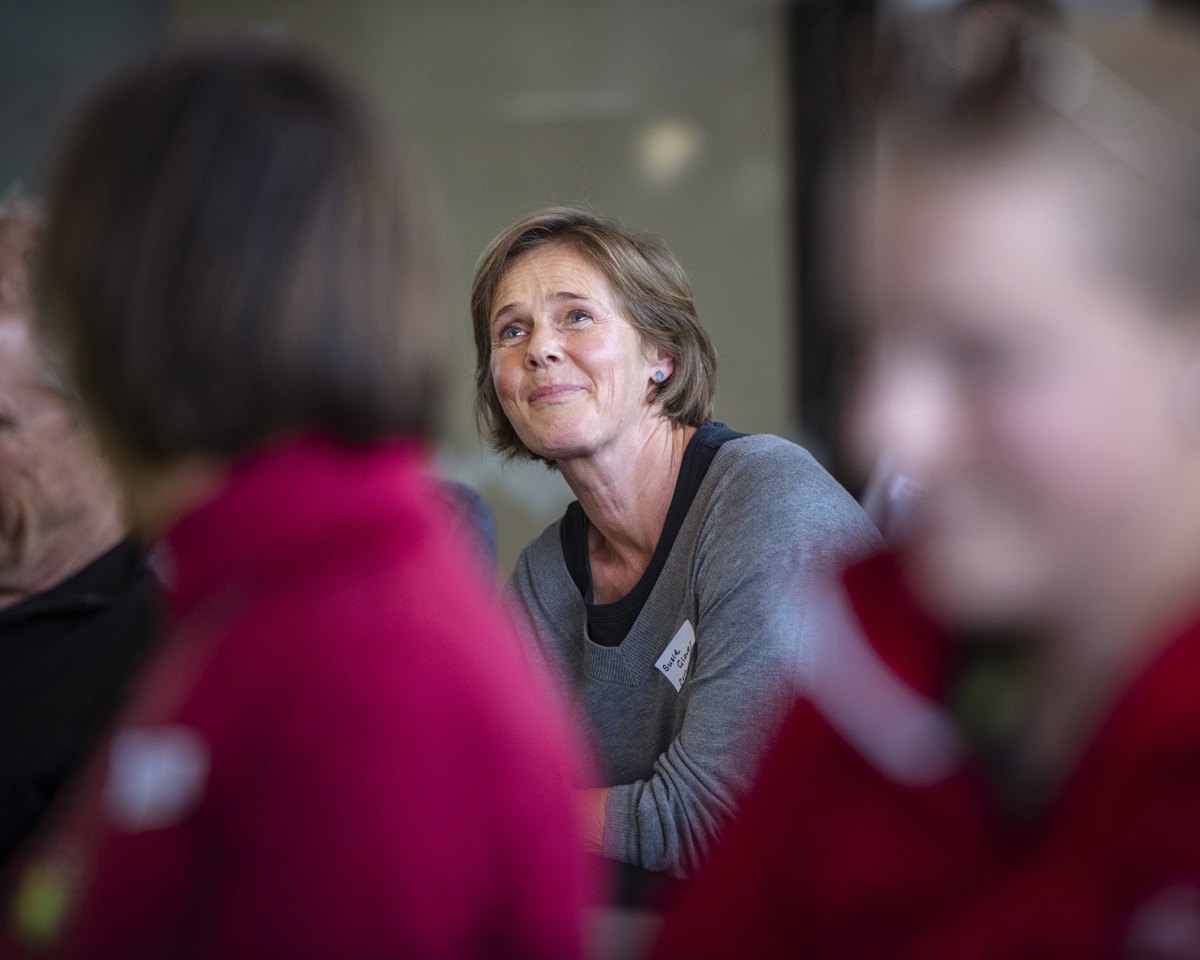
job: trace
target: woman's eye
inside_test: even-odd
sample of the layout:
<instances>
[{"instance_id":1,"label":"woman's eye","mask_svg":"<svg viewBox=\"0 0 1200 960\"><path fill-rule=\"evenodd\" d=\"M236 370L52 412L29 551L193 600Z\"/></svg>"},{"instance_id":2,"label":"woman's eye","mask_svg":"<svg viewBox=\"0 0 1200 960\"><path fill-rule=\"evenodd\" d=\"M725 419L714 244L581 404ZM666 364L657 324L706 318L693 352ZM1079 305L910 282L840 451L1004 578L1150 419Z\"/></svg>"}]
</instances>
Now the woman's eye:
<instances>
[{"instance_id":1,"label":"woman's eye","mask_svg":"<svg viewBox=\"0 0 1200 960\"><path fill-rule=\"evenodd\" d=\"M510 325L503 328L500 332L498 339L503 340L514 339L522 335L522 330L518 327Z\"/></svg>"},{"instance_id":2,"label":"woman's eye","mask_svg":"<svg viewBox=\"0 0 1200 960\"><path fill-rule=\"evenodd\" d=\"M586 311L578 309L570 311L567 315L568 322L577 323L587 321L592 319L591 315Z\"/></svg>"}]
</instances>

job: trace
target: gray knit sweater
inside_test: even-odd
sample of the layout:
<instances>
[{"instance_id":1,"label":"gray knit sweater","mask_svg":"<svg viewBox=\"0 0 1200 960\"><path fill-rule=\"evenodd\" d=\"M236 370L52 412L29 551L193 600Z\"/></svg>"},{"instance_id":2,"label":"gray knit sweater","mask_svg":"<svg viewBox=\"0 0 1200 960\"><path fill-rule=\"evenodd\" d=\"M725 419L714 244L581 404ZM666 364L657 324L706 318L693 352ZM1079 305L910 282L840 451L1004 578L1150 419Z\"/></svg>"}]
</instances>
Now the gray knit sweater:
<instances>
[{"instance_id":1,"label":"gray knit sweater","mask_svg":"<svg viewBox=\"0 0 1200 960\"><path fill-rule=\"evenodd\" d=\"M615 859L680 876L693 872L755 772L757 763L793 693L812 644L806 597L852 560L883 545L874 527L847 492L799 446L769 435L732 439L720 447L690 508L663 569L630 633L618 647L599 646L587 638L585 604L564 563L558 520L522 551L509 584L553 671L565 681L591 729L603 786L609 786L603 852ZM686 621L695 633L689 657Z\"/></svg>"}]
</instances>

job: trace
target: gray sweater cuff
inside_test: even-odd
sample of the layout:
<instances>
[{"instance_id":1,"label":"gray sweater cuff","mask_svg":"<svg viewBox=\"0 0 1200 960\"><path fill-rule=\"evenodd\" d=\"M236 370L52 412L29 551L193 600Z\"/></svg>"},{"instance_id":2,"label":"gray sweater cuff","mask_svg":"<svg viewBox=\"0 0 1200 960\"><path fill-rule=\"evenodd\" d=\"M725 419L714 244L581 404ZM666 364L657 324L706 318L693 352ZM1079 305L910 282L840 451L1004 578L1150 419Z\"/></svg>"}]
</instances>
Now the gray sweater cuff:
<instances>
[{"instance_id":1,"label":"gray sweater cuff","mask_svg":"<svg viewBox=\"0 0 1200 960\"><path fill-rule=\"evenodd\" d=\"M603 843L603 852L606 857L628 863L642 863L638 842L637 801L642 783L611 786L606 797Z\"/></svg>"},{"instance_id":2,"label":"gray sweater cuff","mask_svg":"<svg viewBox=\"0 0 1200 960\"><path fill-rule=\"evenodd\" d=\"M669 828L669 820L656 810L653 820L657 836L643 836L638 809L647 786L643 780L635 783L614 786L609 789L606 799L603 853L606 857L654 871L662 871L676 877L687 877L686 869L682 864L671 862L664 831Z\"/></svg>"}]
</instances>

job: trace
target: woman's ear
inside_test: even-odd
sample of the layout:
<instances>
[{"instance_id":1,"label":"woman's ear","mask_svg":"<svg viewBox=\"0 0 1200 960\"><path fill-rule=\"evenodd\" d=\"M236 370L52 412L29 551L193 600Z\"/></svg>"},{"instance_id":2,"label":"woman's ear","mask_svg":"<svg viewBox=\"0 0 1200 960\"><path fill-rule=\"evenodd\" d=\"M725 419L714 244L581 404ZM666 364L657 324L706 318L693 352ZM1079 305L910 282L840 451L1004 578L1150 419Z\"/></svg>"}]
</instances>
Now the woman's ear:
<instances>
[{"instance_id":1,"label":"woman's ear","mask_svg":"<svg viewBox=\"0 0 1200 960\"><path fill-rule=\"evenodd\" d=\"M665 382L671 378L675 369L675 360L664 350L660 348L655 351L651 359L652 363L651 378L653 382L660 383Z\"/></svg>"}]
</instances>

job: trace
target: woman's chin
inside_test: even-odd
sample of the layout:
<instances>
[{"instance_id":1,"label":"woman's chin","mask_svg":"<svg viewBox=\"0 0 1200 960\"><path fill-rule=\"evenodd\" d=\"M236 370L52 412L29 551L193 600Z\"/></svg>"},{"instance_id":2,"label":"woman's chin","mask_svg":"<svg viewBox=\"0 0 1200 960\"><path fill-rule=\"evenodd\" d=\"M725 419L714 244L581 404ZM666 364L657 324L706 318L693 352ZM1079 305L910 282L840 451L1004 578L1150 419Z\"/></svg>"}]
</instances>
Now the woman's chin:
<instances>
[{"instance_id":1,"label":"woman's chin","mask_svg":"<svg viewBox=\"0 0 1200 960\"><path fill-rule=\"evenodd\" d=\"M582 455L577 446L562 443L530 442L524 441L525 445L535 456L558 463L575 459Z\"/></svg>"},{"instance_id":2,"label":"woman's chin","mask_svg":"<svg viewBox=\"0 0 1200 960\"><path fill-rule=\"evenodd\" d=\"M526 447L536 455L545 459L560 462L573 460L588 456L594 450L594 445L589 443L587 438L572 430L541 432L535 435L521 438Z\"/></svg>"}]
</instances>

